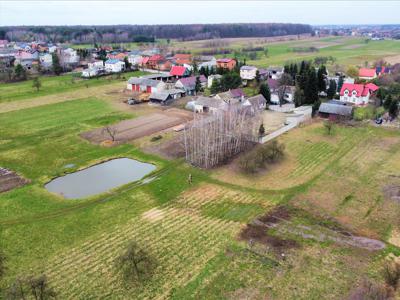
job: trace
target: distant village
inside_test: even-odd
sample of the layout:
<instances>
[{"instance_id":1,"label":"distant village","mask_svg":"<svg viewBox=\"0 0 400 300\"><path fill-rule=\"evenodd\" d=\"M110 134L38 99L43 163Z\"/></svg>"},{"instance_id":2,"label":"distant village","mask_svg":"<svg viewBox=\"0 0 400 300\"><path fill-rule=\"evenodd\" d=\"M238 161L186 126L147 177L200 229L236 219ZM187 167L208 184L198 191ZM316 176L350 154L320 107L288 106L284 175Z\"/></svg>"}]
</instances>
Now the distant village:
<instances>
[{"instance_id":1,"label":"distant village","mask_svg":"<svg viewBox=\"0 0 400 300\"><path fill-rule=\"evenodd\" d=\"M324 66L312 66L305 61L298 71L298 65L278 66L271 66L267 68L259 68L233 58L219 58L201 55L197 56L187 53L174 53L151 46L128 51L115 49L110 46L97 46L86 49L75 49L47 43L34 42L30 43L9 42L5 40L0 40L0 61L3 79L8 77L17 66L30 74L39 74L54 73L56 62L59 72L80 72L80 76L85 79L137 70L145 71L147 75L129 78L126 83L127 103L131 105L146 102L162 105L168 105L180 98L186 97L186 108L195 112L209 112L221 110L228 104L252 105L254 108L263 110L268 106L272 110L291 112L298 106L309 105L314 115L317 111L322 118L352 118L354 107L365 106L375 99L379 87L372 82L381 76L391 74L393 68L383 65L372 68L359 68L353 76L339 72L331 75ZM316 68L313 72L317 77L312 87L302 86L300 78L305 71L309 72L309 68ZM328 97L329 101L319 102L319 97ZM315 85L316 90L313 95L307 94ZM245 87L251 87L250 95L246 94ZM303 98L298 92L304 92Z\"/></svg>"}]
</instances>

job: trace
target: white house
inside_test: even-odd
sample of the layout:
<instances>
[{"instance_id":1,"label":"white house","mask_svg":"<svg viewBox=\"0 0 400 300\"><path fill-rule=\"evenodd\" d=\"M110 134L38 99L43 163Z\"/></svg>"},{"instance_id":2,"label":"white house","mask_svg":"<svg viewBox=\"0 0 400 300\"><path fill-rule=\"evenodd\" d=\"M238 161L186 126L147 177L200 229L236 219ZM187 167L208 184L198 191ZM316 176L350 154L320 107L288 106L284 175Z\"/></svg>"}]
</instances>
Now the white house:
<instances>
[{"instance_id":1,"label":"white house","mask_svg":"<svg viewBox=\"0 0 400 300\"><path fill-rule=\"evenodd\" d=\"M66 48L68 49L63 49L61 52L61 63L65 65L66 64L75 64L79 63L80 59L79 55L78 55L77 51L71 48Z\"/></svg>"},{"instance_id":2,"label":"white house","mask_svg":"<svg viewBox=\"0 0 400 300\"><path fill-rule=\"evenodd\" d=\"M272 79L280 79L284 71L283 67L270 67L268 68L267 69L268 77Z\"/></svg>"},{"instance_id":3,"label":"white house","mask_svg":"<svg viewBox=\"0 0 400 300\"><path fill-rule=\"evenodd\" d=\"M207 79L207 87L209 88L211 87L214 80L221 80L222 76L223 75L216 74L214 75L210 75Z\"/></svg>"},{"instance_id":4,"label":"white house","mask_svg":"<svg viewBox=\"0 0 400 300\"><path fill-rule=\"evenodd\" d=\"M57 50L57 46L53 45L48 47L48 51L49 53L53 53Z\"/></svg>"},{"instance_id":5,"label":"white house","mask_svg":"<svg viewBox=\"0 0 400 300\"><path fill-rule=\"evenodd\" d=\"M46 69L50 68L51 67L53 62L52 57L52 55L48 53L44 53L39 55L39 62L42 67Z\"/></svg>"},{"instance_id":6,"label":"white house","mask_svg":"<svg viewBox=\"0 0 400 300\"><path fill-rule=\"evenodd\" d=\"M244 80L252 80L256 78L257 70L258 70L256 67L252 66L242 66L240 69L240 77Z\"/></svg>"},{"instance_id":7,"label":"white house","mask_svg":"<svg viewBox=\"0 0 400 300\"><path fill-rule=\"evenodd\" d=\"M87 68L89 69L84 69L82 72L81 76L87 78L93 77L98 75L99 73L99 69L97 68Z\"/></svg>"},{"instance_id":8,"label":"white house","mask_svg":"<svg viewBox=\"0 0 400 300\"><path fill-rule=\"evenodd\" d=\"M285 91L284 100L286 102L292 103L294 100L295 87L289 86L287 86ZM279 98L278 91L276 91L271 93L271 103L275 104L279 104Z\"/></svg>"},{"instance_id":9,"label":"white house","mask_svg":"<svg viewBox=\"0 0 400 300\"><path fill-rule=\"evenodd\" d=\"M104 69L104 62L101 60L95 60L95 61L88 63L88 68L90 69L94 68L99 69Z\"/></svg>"},{"instance_id":10,"label":"white house","mask_svg":"<svg viewBox=\"0 0 400 300\"><path fill-rule=\"evenodd\" d=\"M206 69L206 68L211 69L213 69L211 68L216 69L217 65L216 59L214 57L212 60L208 61L201 62L198 66L199 71L202 68Z\"/></svg>"},{"instance_id":11,"label":"white house","mask_svg":"<svg viewBox=\"0 0 400 300\"><path fill-rule=\"evenodd\" d=\"M105 71L109 73L115 73L122 72L125 68L125 63L116 59L108 59L105 63Z\"/></svg>"},{"instance_id":12,"label":"white house","mask_svg":"<svg viewBox=\"0 0 400 300\"><path fill-rule=\"evenodd\" d=\"M360 106L368 104L370 95L370 90L366 85L360 84L356 84L344 83L341 89L340 94L340 101L343 102L351 103L355 105Z\"/></svg>"}]
</instances>

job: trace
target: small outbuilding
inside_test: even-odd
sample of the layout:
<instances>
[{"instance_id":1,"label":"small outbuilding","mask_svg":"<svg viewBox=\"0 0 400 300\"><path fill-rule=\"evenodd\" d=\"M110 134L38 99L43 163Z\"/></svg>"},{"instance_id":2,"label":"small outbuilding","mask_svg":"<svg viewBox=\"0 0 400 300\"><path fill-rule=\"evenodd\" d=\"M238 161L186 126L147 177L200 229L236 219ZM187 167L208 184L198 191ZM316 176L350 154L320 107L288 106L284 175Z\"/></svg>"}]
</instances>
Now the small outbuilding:
<instances>
[{"instance_id":1,"label":"small outbuilding","mask_svg":"<svg viewBox=\"0 0 400 300\"><path fill-rule=\"evenodd\" d=\"M321 104L319 108L319 116L323 118L327 118L331 120L335 120L343 118L346 119L350 119L352 118L353 108L352 106L344 104L338 101L329 101L331 102L326 102Z\"/></svg>"}]
</instances>

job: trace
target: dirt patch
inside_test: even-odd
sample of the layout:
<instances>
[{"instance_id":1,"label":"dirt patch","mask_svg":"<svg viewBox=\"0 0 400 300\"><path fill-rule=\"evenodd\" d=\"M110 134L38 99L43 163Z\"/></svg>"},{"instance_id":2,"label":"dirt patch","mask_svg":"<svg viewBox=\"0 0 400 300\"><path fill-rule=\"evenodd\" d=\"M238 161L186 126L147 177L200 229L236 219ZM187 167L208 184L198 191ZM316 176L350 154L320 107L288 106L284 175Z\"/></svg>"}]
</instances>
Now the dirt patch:
<instances>
[{"instance_id":1,"label":"dirt patch","mask_svg":"<svg viewBox=\"0 0 400 300\"><path fill-rule=\"evenodd\" d=\"M283 220L287 220L291 217L289 211L285 208L280 206L274 209L268 213L261 217L256 219L249 224L246 225L239 234L239 239L246 241L251 245L256 242L271 248L277 253L280 254L286 251L286 250L299 247L299 244L295 240L287 239L283 239L277 236L268 233L268 229L273 227L277 224Z\"/></svg>"},{"instance_id":2,"label":"dirt patch","mask_svg":"<svg viewBox=\"0 0 400 300\"><path fill-rule=\"evenodd\" d=\"M179 132L176 136L166 141L161 143L162 144L153 145L142 148L143 151L160 156L167 159L172 159L181 158L185 156L185 151L183 139L183 134Z\"/></svg>"},{"instance_id":3,"label":"dirt patch","mask_svg":"<svg viewBox=\"0 0 400 300\"><path fill-rule=\"evenodd\" d=\"M397 63L400 63L400 55L391 55L393 56L388 56L384 58L388 63L393 65Z\"/></svg>"},{"instance_id":4,"label":"dirt patch","mask_svg":"<svg viewBox=\"0 0 400 300\"><path fill-rule=\"evenodd\" d=\"M154 208L142 214L142 217L147 220L153 222L158 221L164 218L164 211L156 208Z\"/></svg>"},{"instance_id":5,"label":"dirt patch","mask_svg":"<svg viewBox=\"0 0 400 300\"><path fill-rule=\"evenodd\" d=\"M19 176L14 172L4 168L0 167L0 193L5 192L24 185L28 183L29 181Z\"/></svg>"},{"instance_id":6,"label":"dirt patch","mask_svg":"<svg viewBox=\"0 0 400 300\"><path fill-rule=\"evenodd\" d=\"M179 109L174 108L129 120L122 121L110 127L115 131L115 141L118 143L122 143L136 139L156 133L190 121L193 117L193 113ZM88 132L82 133L81 136L93 143L99 144L110 139L110 135L102 127Z\"/></svg>"},{"instance_id":7,"label":"dirt patch","mask_svg":"<svg viewBox=\"0 0 400 300\"><path fill-rule=\"evenodd\" d=\"M382 188L383 192L386 198L396 202L400 204L400 185L388 185Z\"/></svg>"}]
</instances>

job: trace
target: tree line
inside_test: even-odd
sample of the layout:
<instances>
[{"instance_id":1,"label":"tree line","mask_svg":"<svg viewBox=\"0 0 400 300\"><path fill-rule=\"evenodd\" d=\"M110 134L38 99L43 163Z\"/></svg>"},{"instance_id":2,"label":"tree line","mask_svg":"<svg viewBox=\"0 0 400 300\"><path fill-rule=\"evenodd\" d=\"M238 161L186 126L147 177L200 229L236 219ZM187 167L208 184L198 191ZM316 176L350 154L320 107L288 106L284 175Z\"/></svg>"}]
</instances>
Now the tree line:
<instances>
[{"instance_id":1,"label":"tree line","mask_svg":"<svg viewBox=\"0 0 400 300\"><path fill-rule=\"evenodd\" d=\"M311 25L299 24L269 23L248 24L244 23L232 24L181 24L159 25L124 25L102 26L6 26L0 27L0 38L12 41L28 41L37 40L49 42L94 43L94 42L105 43L113 43L139 41L140 42L151 42L158 38L170 38L186 40L220 38L247 37L264 37L312 33Z\"/></svg>"}]
</instances>

